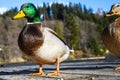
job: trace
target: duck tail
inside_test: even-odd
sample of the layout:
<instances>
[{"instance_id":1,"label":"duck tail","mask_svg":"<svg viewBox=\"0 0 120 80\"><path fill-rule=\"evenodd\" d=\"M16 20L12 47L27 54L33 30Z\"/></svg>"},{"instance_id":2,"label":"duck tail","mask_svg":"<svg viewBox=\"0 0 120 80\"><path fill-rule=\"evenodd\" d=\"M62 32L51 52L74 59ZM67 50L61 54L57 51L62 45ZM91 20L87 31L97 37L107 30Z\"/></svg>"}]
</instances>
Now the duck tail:
<instances>
[{"instance_id":1,"label":"duck tail","mask_svg":"<svg viewBox=\"0 0 120 80\"><path fill-rule=\"evenodd\" d=\"M68 51L70 51L70 53L74 53L74 50L73 49Z\"/></svg>"}]
</instances>

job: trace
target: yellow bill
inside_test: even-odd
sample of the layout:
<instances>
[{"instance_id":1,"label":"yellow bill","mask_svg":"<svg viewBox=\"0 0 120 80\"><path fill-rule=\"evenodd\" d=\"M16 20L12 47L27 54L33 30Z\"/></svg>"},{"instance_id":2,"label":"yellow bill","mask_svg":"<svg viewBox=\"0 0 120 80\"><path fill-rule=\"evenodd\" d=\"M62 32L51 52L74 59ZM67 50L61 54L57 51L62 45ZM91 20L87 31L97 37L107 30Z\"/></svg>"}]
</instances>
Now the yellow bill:
<instances>
[{"instance_id":1,"label":"yellow bill","mask_svg":"<svg viewBox=\"0 0 120 80\"><path fill-rule=\"evenodd\" d=\"M19 13L13 17L13 19L17 19L25 17L25 15L22 9L20 12L19 10Z\"/></svg>"},{"instance_id":2,"label":"yellow bill","mask_svg":"<svg viewBox=\"0 0 120 80\"><path fill-rule=\"evenodd\" d=\"M107 17L116 15L117 14L111 13L112 14L109 13L105 15L107 16Z\"/></svg>"}]
</instances>

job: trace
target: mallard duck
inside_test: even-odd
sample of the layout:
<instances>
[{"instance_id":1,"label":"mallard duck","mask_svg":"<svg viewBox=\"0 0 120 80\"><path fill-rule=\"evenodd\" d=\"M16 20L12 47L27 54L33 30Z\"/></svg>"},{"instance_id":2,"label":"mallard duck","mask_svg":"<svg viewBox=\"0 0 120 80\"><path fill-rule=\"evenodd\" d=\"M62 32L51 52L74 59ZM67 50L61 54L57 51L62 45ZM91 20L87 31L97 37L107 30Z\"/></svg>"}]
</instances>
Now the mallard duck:
<instances>
[{"instance_id":1,"label":"mallard duck","mask_svg":"<svg viewBox=\"0 0 120 80\"><path fill-rule=\"evenodd\" d=\"M105 28L102 34L103 41L105 45L108 49L110 51L114 54L118 56L119 58L120 56L120 4L117 3L117 4L112 5L110 12L107 14L105 15L108 16L116 16L119 18L115 19L115 21L114 22L109 25L109 26ZM115 70L120 70L120 67L116 67L118 68L115 68Z\"/></svg>"},{"instance_id":2,"label":"mallard duck","mask_svg":"<svg viewBox=\"0 0 120 80\"><path fill-rule=\"evenodd\" d=\"M31 3L26 3L22 5L20 10L17 15L14 16L13 19L26 18L28 22L26 24L19 35L18 39L18 43L19 47L23 53L24 54L28 56L28 57L34 61L35 61L40 65L39 70L39 71L40 72L36 73L29 74L34 76L39 75L43 75L44 73L42 69L42 65L45 64L52 64L56 63L57 65L56 71L52 73L48 73L48 76L56 76L60 74L60 62L61 62L67 59L70 53L70 49L69 48L63 40L58 36L56 32L55 32L51 29L46 27L42 27L41 23L41 19L40 18L37 10L35 6Z\"/></svg>"}]
</instances>

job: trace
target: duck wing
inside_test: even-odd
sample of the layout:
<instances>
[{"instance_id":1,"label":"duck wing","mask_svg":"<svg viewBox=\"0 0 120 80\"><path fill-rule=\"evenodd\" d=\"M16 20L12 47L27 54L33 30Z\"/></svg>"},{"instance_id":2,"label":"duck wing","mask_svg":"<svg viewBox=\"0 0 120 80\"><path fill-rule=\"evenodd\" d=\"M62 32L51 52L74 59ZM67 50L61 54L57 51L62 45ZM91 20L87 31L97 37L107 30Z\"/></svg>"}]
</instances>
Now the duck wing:
<instances>
[{"instance_id":1,"label":"duck wing","mask_svg":"<svg viewBox=\"0 0 120 80\"><path fill-rule=\"evenodd\" d=\"M68 44L56 33L56 32L49 28L46 28L50 33L54 35L59 39L66 45Z\"/></svg>"}]
</instances>

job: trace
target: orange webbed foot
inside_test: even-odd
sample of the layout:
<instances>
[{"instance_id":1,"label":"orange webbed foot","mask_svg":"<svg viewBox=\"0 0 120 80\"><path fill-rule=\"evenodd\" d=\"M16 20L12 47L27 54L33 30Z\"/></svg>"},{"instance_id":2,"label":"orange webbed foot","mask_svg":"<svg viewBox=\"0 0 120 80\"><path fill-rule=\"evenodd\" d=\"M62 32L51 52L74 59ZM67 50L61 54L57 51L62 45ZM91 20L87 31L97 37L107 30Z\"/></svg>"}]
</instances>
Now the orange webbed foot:
<instances>
[{"instance_id":1,"label":"orange webbed foot","mask_svg":"<svg viewBox=\"0 0 120 80\"><path fill-rule=\"evenodd\" d=\"M48 73L47 76L58 76L60 73L60 66L59 57L56 61L57 66L56 71L52 73Z\"/></svg>"},{"instance_id":2,"label":"orange webbed foot","mask_svg":"<svg viewBox=\"0 0 120 80\"><path fill-rule=\"evenodd\" d=\"M61 73L57 71L56 71L52 73L48 73L47 76L57 76Z\"/></svg>"},{"instance_id":3,"label":"orange webbed foot","mask_svg":"<svg viewBox=\"0 0 120 80\"><path fill-rule=\"evenodd\" d=\"M116 71L120 70L120 67L116 67L115 70L118 70Z\"/></svg>"},{"instance_id":4,"label":"orange webbed foot","mask_svg":"<svg viewBox=\"0 0 120 80\"><path fill-rule=\"evenodd\" d=\"M44 72L39 72L37 73L32 73L28 75L30 76L40 76L44 75Z\"/></svg>"},{"instance_id":5,"label":"orange webbed foot","mask_svg":"<svg viewBox=\"0 0 120 80\"><path fill-rule=\"evenodd\" d=\"M42 69L42 64L40 64L39 71L38 73L32 73L28 75L30 76L39 76L44 75L44 73Z\"/></svg>"}]
</instances>

